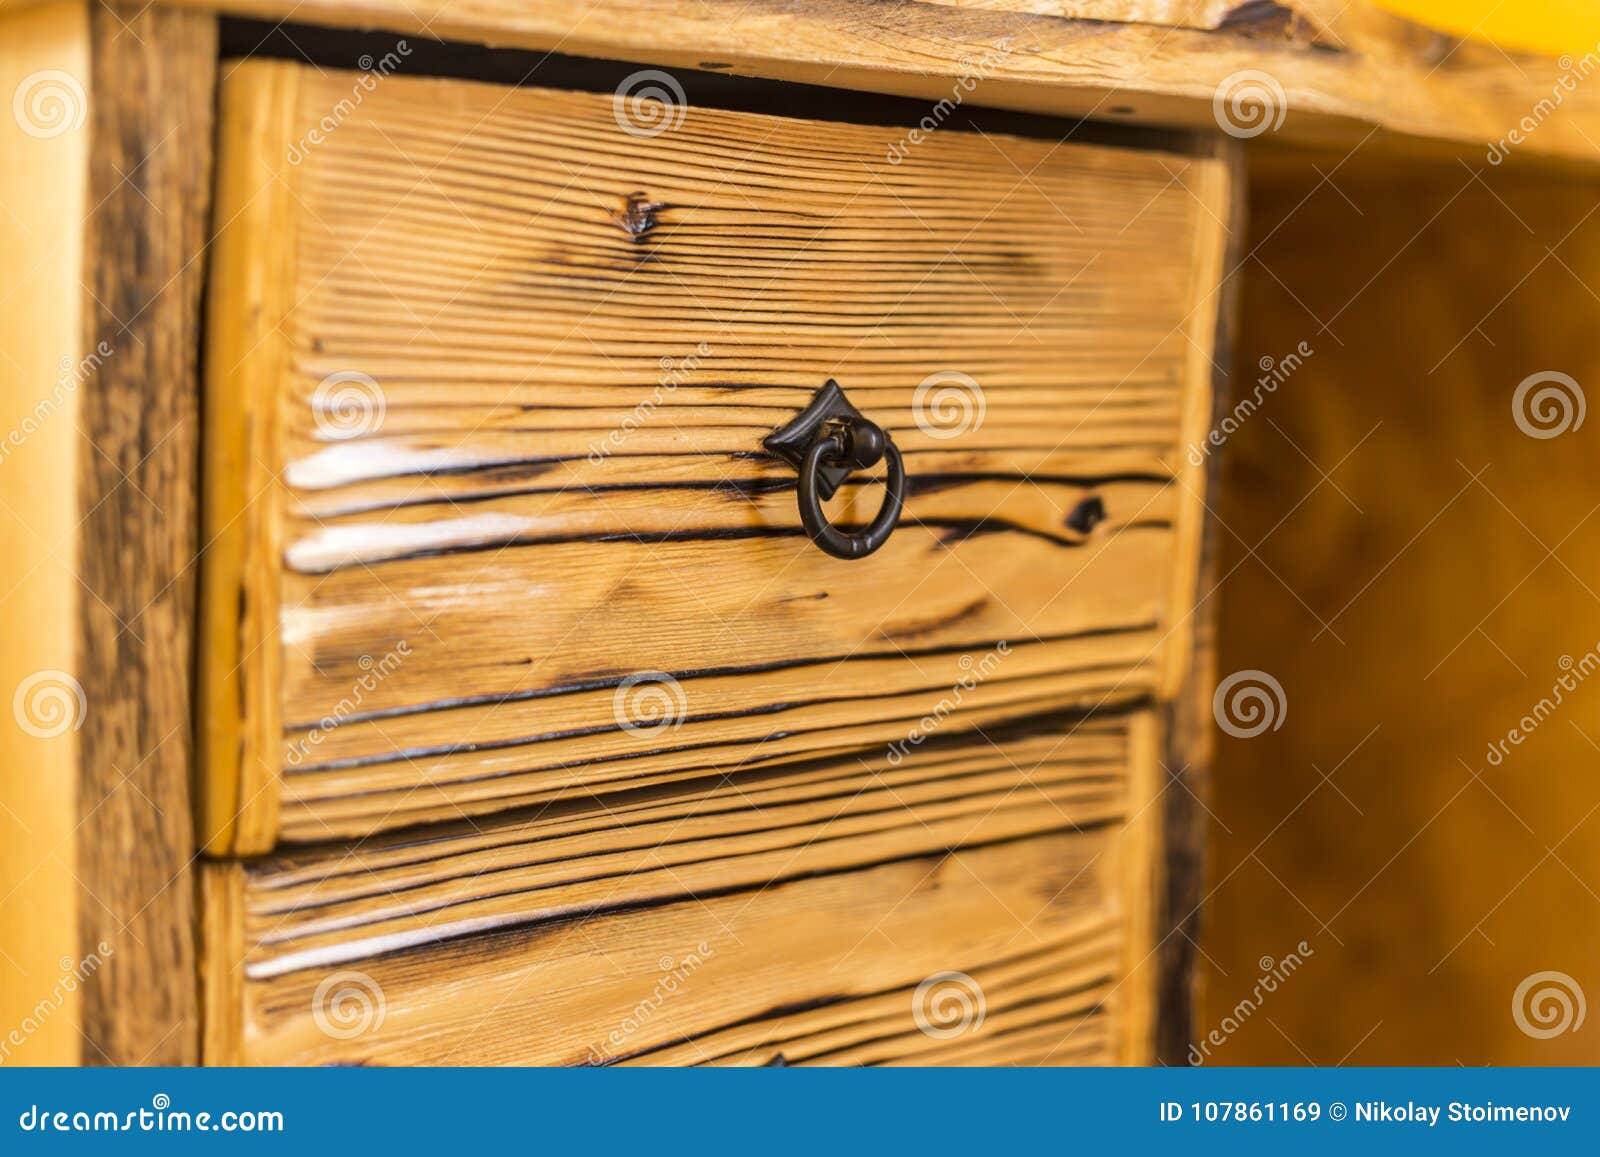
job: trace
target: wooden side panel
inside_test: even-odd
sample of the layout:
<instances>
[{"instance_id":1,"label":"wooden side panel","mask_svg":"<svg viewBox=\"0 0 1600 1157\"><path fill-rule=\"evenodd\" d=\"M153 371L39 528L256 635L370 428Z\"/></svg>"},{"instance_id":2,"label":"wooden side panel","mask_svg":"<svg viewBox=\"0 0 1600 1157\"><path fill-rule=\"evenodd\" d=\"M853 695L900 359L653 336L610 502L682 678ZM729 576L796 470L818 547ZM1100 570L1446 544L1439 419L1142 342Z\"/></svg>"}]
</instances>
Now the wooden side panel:
<instances>
[{"instance_id":1,"label":"wooden side panel","mask_svg":"<svg viewBox=\"0 0 1600 1157\"><path fill-rule=\"evenodd\" d=\"M1129 962L1147 951L1149 907L1139 900L1152 851L1137 818L1146 813L1156 722L1149 711L1098 719L1042 718L1026 729L937 739L910 758L832 761L603 798L597 805L548 808L533 814L207 868L209 1061L237 1063L744 1063L1103 1063L1148 1060L1150 984L1130 979Z\"/></svg>"},{"instance_id":2,"label":"wooden side panel","mask_svg":"<svg viewBox=\"0 0 1600 1157\"><path fill-rule=\"evenodd\" d=\"M182 1064L197 1059L198 1039L193 940L192 703L198 505L200 290L209 225L216 35L213 17L161 8L97 4L92 9L91 148L83 273L86 350L109 349L84 386L79 484L80 602L78 675L89 705L82 729L78 832L81 942L107 945L113 952L84 997L85 1060L117 1064Z\"/></svg>"},{"instance_id":3,"label":"wooden side panel","mask_svg":"<svg viewBox=\"0 0 1600 1157\"><path fill-rule=\"evenodd\" d=\"M207 656L221 702L209 755L217 849L253 850L555 799L594 786L646 786L687 767L777 763L886 742L937 706L967 669L986 664L951 727L1051 708L1124 702L1167 690L1182 664L1193 585L1173 559L1193 549L1200 504L1178 446L1208 410L1213 289L1230 179L1223 159L945 131L904 152L901 130L688 108L660 131L641 131L610 98L439 81L312 74L285 64L246 64L229 81L223 216L254 215L223 250L261 284L216 302L211 526L223 537L207 598L215 629L234 633ZM799 532L791 471L759 448L831 376L899 442L913 483L904 523L878 556L850 566L820 555ZM646 675L668 708L661 727L634 727L625 696ZM882 490L852 483L834 518L864 522Z\"/></svg>"}]
</instances>

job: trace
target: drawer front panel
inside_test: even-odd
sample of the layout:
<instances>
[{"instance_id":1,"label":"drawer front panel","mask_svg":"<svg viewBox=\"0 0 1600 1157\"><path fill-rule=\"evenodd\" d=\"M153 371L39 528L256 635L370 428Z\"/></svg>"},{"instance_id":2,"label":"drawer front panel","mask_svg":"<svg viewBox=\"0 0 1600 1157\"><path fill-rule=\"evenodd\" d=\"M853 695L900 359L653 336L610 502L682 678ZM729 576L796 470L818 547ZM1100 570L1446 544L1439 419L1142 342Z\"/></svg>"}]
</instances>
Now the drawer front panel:
<instances>
[{"instance_id":1,"label":"drawer front panel","mask_svg":"<svg viewBox=\"0 0 1600 1157\"><path fill-rule=\"evenodd\" d=\"M208 1060L214 1063L547 1064L819 1063L1107 1063L1148 1058L1151 859L1155 852L1155 730L1149 711L1084 719L1048 717L1008 732L938 738L902 764L829 761L743 776L736 785L715 774L671 793L647 790L605 797L604 806L554 808L484 824L441 826L421 837L379 836L358 845L206 867Z\"/></svg>"},{"instance_id":2,"label":"drawer front panel","mask_svg":"<svg viewBox=\"0 0 1600 1157\"><path fill-rule=\"evenodd\" d=\"M886 158L904 130L689 108L666 131L644 136L610 97L389 77L352 103L350 76L252 61L224 84L218 259L210 363L205 818L212 851L250 851L693 779L707 768L776 768L906 740L932 715L949 732L1052 710L1133 703L1171 683L1185 644L1199 488L1181 450L1204 430L1226 170L1218 159L952 131L931 134L897 164ZM792 418L828 378L895 438L911 478L903 523L872 558L846 564L822 554L800 530L792 467L762 452L763 437ZM867 522L884 495L880 480L849 483L829 508L836 522Z\"/></svg>"}]
</instances>

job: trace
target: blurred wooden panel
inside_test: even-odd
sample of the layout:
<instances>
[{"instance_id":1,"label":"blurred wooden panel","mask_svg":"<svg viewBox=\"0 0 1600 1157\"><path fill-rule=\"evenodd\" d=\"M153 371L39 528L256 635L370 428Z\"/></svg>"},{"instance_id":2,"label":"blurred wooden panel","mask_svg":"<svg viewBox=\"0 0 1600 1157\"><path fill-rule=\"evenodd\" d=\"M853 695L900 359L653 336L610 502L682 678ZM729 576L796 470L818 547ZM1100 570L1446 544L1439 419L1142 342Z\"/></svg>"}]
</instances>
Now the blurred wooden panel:
<instances>
[{"instance_id":1,"label":"blurred wooden panel","mask_svg":"<svg viewBox=\"0 0 1600 1157\"><path fill-rule=\"evenodd\" d=\"M1212 962L1201 1032L1217 1031L1208 1064L1596 1063L1600 1039L1593 1027L1541 1036L1524 1031L1512 1009L1520 986L1536 975L1521 1003L1520 1021L1538 1033L1559 1027L1559 1003L1532 999L1552 981L1588 1003L1600 990L1600 677L1600 417L1581 419L1600 382L1600 186L1457 164L1407 170L1365 168L1360 157L1263 164L1257 177L1234 395L1260 402L1227 441L1219 675L1265 671L1284 691L1277 729L1219 742L1206 953ZM1281 973L1292 952L1300 957L1292 976L1256 992L1262 974ZM1516 727L1528 736L1491 759L1489 746Z\"/></svg>"},{"instance_id":2,"label":"blurred wooden panel","mask_svg":"<svg viewBox=\"0 0 1600 1157\"><path fill-rule=\"evenodd\" d=\"M0 695L21 705L0 726L0 1024L5 1032L37 1023L20 1044L0 1036L0 1061L15 1065L73 1064L79 1056L80 1000L41 1003L78 959L76 884L66 866L75 860L77 738L64 675L75 663L77 592L71 550L60 548L61 530L75 521L77 390L62 364L79 363L83 305L77 278L83 253L84 173L88 163L88 134L69 127L84 109L59 78L86 76L89 62L89 17L82 4L56 4L0 17L0 92L18 94L19 107L36 109L40 119L0 123ZM47 102L27 106L29 88Z\"/></svg>"}]
</instances>

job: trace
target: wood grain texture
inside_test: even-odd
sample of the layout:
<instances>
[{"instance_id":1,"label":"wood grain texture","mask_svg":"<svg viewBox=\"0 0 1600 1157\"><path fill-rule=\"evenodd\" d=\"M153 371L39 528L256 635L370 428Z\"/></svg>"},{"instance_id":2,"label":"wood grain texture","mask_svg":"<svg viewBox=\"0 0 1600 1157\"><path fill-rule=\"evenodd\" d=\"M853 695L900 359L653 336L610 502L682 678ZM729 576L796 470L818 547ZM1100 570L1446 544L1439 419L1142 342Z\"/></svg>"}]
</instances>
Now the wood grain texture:
<instances>
[{"instance_id":1,"label":"wood grain texture","mask_svg":"<svg viewBox=\"0 0 1600 1157\"><path fill-rule=\"evenodd\" d=\"M704 0L689 7L663 0L245 0L178 0L195 7L267 19L385 30L679 68L700 68L938 101L952 97L960 81L978 79L981 104L1055 115L1217 129L1217 91L1241 72L1267 72L1282 88L1288 113L1272 139L1415 150L1420 140L1449 142L1476 154L1532 114L1541 120L1522 150L1591 164L1600 130L1600 98L1581 82L1549 104L1565 68L1556 58L1514 53L1426 27L1363 0L1240 0L1224 5L1136 0L1082 0L1056 14L1002 9L1044 7L1027 0L995 0L994 4L864 3L859 0Z\"/></svg>"},{"instance_id":2,"label":"wood grain texture","mask_svg":"<svg viewBox=\"0 0 1600 1157\"><path fill-rule=\"evenodd\" d=\"M688 768L770 765L887 743L934 710L968 727L1047 708L1130 702L1163 686L1169 650L1183 648L1176 555L1200 511L1176 482L1186 430L1207 415L1216 265L1230 182L1225 159L936 132L896 166L884 158L900 131L696 109L659 136L628 135L605 97L390 77L345 109L324 141L305 143L357 80L258 61L233 72L223 108L253 108L265 119L228 129L224 169L256 180L223 185L223 218L239 203L293 218L287 229L243 228L236 261L279 284L216 300L210 382L220 423L209 516L234 570L208 583L208 600L236 637L209 655L210 670L282 696L209 753L216 797L246 814L215 846L263 851L275 826L242 784L280 782L278 836L318 840L670 779ZM904 522L879 555L853 567L825 557L800 535L790 470L758 448L830 376L897 438L913 481ZM939 370L971 375L966 399L982 416L961 429L936 402L917 403L918 383ZM629 676L666 672L662 727L635 726ZM853 483L835 504L837 521L869 518L882 489ZM1096 499L1107 517L1085 533L1073 514ZM282 569L238 562L281 546ZM263 722L277 712L284 734L271 747ZM975 666L982 676L939 709Z\"/></svg>"},{"instance_id":3,"label":"wood grain texture","mask_svg":"<svg viewBox=\"0 0 1600 1157\"><path fill-rule=\"evenodd\" d=\"M953 7L1125 23L1140 23L1183 28L1216 29L1239 5L1238 0L923 0L928 3Z\"/></svg>"},{"instance_id":4,"label":"wood grain texture","mask_svg":"<svg viewBox=\"0 0 1600 1157\"><path fill-rule=\"evenodd\" d=\"M209 221L217 29L211 16L168 9L98 4L91 9L90 151L82 282L86 298L84 348L113 350L85 381L80 430L92 452L79 455L80 606L78 675L89 706L82 729L78 829L81 940L110 946L107 964L84 991L85 1060L116 1064L182 1064L197 1059L199 1033L194 982L191 778L194 774L192 701L198 502L200 288Z\"/></svg>"},{"instance_id":5,"label":"wood grain texture","mask_svg":"<svg viewBox=\"0 0 1600 1157\"><path fill-rule=\"evenodd\" d=\"M780 1053L786 1063L1099 1063L1147 1058L1145 985L1120 984L1147 915L1130 862L1148 863L1148 848L1126 821L1145 810L1151 712L1085 718L1047 717L1004 731L938 737L900 764L878 755L723 776L516 815L207 868L209 1061L232 1063L767 1063ZM973 1022L943 1036L918 1029L917 1005L938 1028L943 1006L915 992L930 975L959 972Z\"/></svg>"}]
</instances>

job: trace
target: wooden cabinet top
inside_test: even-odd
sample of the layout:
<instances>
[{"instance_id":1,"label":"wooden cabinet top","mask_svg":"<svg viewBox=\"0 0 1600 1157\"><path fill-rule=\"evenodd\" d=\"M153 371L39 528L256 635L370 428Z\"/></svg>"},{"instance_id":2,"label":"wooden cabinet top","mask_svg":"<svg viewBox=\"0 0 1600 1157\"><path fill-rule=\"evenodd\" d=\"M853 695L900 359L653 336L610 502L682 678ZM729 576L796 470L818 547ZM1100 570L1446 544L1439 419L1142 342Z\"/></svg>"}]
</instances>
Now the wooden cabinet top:
<instances>
[{"instance_id":1,"label":"wooden cabinet top","mask_svg":"<svg viewBox=\"0 0 1600 1157\"><path fill-rule=\"evenodd\" d=\"M1441 142L1494 164L1510 153L1587 162L1600 157L1600 88L1587 83L1600 68L1600 48L1568 23L1538 22L1539 34L1501 28L1505 40L1549 48L1545 56L1431 28L1401 12L1427 15L1437 8L1420 0L930 0L895 4L861 0L702 0L692 5L654 0L172 0L178 6L280 21L369 29L784 80L1106 121L1207 128L1301 144L1415 148L1419 142Z\"/></svg>"}]
</instances>

